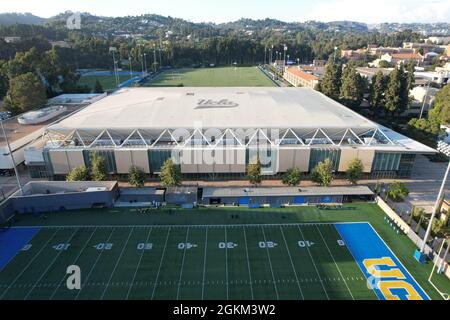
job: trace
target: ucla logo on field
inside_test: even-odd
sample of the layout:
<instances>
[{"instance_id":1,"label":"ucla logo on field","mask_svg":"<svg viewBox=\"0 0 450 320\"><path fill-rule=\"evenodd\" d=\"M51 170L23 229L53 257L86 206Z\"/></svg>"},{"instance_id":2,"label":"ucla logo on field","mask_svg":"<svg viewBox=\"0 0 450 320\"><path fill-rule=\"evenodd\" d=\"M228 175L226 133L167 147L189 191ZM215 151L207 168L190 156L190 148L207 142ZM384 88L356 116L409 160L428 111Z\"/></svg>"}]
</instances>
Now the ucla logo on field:
<instances>
[{"instance_id":1,"label":"ucla logo on field","mask_svg":"<svg viewBox=\"0 0 450 320\"><path fill-rule=\"evenodd\" d=\"M380 258L363 260L363 264L369 276L368 279L368 284L370 288L377 291L387 300L423 300L422 296L416 289L414 285L408 281L407 277L401 269L390 257L384 257Z\"/></svg>"}]
</instances>

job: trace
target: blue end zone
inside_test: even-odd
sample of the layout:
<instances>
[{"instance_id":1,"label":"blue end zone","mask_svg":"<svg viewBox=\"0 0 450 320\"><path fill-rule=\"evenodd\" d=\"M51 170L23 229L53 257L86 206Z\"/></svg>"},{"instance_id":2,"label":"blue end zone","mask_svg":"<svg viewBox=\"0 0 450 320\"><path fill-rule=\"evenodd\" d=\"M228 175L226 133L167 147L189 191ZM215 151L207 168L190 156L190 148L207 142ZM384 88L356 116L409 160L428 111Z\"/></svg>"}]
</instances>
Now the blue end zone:
<instances>
[{"instance_id":1,"label":"blue end zone","mask_svg":"<svg viewBox=\"0 0 450 320\"><path fill-rule=\"evenodd\" d=\"M336 228L364 274L369 281L379 299L384 300L405 300L416 299L431 300L428 296L384 242L369 223L355 223L347 224L336 224Z\"/></svg>"},{"instance_id":2,"label":"blue end zone","mask_svg":"<svg viewBox=\"0 0 450 320\"><path fill-rule=\"evenodd\" d=\"M40 231L40 228L12 228L0 233L0 271L4 268L15 255Z\"/></svg>"}]
</instances>

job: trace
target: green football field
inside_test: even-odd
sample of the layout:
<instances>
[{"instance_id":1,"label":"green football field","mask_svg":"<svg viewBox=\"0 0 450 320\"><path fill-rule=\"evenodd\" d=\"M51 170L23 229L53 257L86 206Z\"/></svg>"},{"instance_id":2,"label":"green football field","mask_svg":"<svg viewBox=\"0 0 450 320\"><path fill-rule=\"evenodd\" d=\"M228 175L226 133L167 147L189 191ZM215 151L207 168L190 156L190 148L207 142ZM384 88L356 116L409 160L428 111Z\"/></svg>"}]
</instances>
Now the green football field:
<instances>
[{"instance_id":1,"label":"green football field","mask_svg":"<svg viewBox=\"0 0 450 320\"><path fill-rule=\"evenodd\" d=\"M143 86L154 87L175 87L179 86L190 87L275 87L274 83L256 67L219 67L215 68L189 69L177 69L164 72L149 82L143 84Z\"/></svg>"},{"instance_id":2,"label":"green football field","mask_svg":"<svg viewBox=\"0 0 450 320\"><path fill-rule=\"evenodd\" d=\"M116 89L116 82L115 77L114 75L108 76L103 75L99 76L94 76L90 75L88 76L82 76L78 82L78 85L83 86L87 86L92 89L94 89L96 81L98 80L102 86L103 90L108 91L106 90L111 90ZM123 83L131 78L130 75L119 75L119 83Z\"/></svg>"},{"instance_id":3,"label":"green football field","mask_svg":"<svg viewBox=\"0 0 450 320\"><path fill-rule=\"evenodd\" d=\"M397 234L385 221L383 212L375 204L351 204L343 210L319 210L314 207L289 208L283 209L206 208L194 210L169 209L152 211L146 214L139 213L136 209L112 209L51 213L46 215L21 217L8 232L37 231L0 271L0 299L78 299L83 300L116 299L222 300L307 299L377 299L375 292L367 287L367 280L336 227L357 222L370 223L432 300L441 298L427 281L432 264L419 265L412 257L414 246L405 235ZM66 268L71 265L78 265L81 271L81 290L68 290ZM450 281L442 275L435 275L434 282L444 292L450 292Z\"/></svg>"}]
</instances>

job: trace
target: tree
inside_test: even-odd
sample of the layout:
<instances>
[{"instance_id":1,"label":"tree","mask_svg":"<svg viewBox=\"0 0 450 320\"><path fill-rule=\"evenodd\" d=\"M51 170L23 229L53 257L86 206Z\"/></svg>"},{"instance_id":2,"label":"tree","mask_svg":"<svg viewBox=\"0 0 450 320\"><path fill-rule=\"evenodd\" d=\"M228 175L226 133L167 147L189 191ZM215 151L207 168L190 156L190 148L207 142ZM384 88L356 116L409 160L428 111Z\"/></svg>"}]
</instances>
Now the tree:
<instances>
[{"instance_id":1,"label":"tree","mask_svg":"<svg viewBox=\"0 0 450 320\"><path fill-rule=\"evenodd\" d=\"M340 95L341 82L342 68L341 64L336 64L331 56L327 65L325 74L320 84L320 88L322 93L335 100L338 100Z\"/></svg>"},{"instance_id":2,"label":"tree","mask_svg":"<svg viewBox=\"0 0 450 320\"><path fill-rule=\"evenodd\" d=\"M356 185L358 181L361 177L363 173L364 169L364 167L361 160L357 158L356 158L350 162L347 171L347 178L351 184Z\"/></svg>"},{"instance_id":3,"label":"tree","mask_svg":"<svg viewBox=\"0 0 450 320\"><path fill-rule=\"evenodd\" d=\"M385 95L386 99L385 108L393 114L399 115L403 111L407 109L409 102L409 93L407 84L407 80L405 74L403 65L402 64L397 68L396 68L391 72Z\"/></svg>"},{"instance_id":4,"label":"tree","mask_svg":"<svg viewBox=\"0 0 450 320\"><path fill-rule=\"evenodd\" d=\"M84 166L80 166L80 167L75 168L67 175L66 179L68 182L85 181L89 181L91 180L91 176L89 170L89 169Z\"/></svg>"},{"instance_id":5,"label":"tree","mask_svg":"<svg viewBox=\"0 0 450 320\"><path fill-rule=\"evenodd\" d=\"M326 187L330 186L333 180L334 180L333 171L334 171L333 166L334 168L333 163L330 159L326 159L325 161L321 162L320 161L312 171L311 176L312 181L316 182L322 186Z\"/></svg>"},{"instance_id":6,"label":"tree","mask_svg":"<svg viewBox=\"0 0 450 320\"><path fill-rule=\"evenodd\" d=\"M97 78L94 86L94 93L103 93L104 91L104 90L99 80Z\"/></svg>"},{"instance_id":7,"label":"tree","mask_svg":"<svg viewBox=\"0 0 450 320\"><path fill-rule=\"evenodd\" d=\"M342 78L342 84L340 90L340 100L347 106L355 108L360 106L364 96L364 92L365 88L364 86L364 82L362 78L354 66L347 66L344 71Z\"/></svg>"},{"instance_id":8,"label":"tree","mask_svg":"<svg viewBox=\"0 0 450 320\"><path fill-rule=\"evenodd\" d=\"M44 107L46 103L46 97L45 88L40 79L32 73L26 73L13 78L10 82L9 90L5 99L4 104L4 108L16 114L26 112L35 109Z\"/></svg>"},{"instance_id":9,"label":"tree","mask_svg":"<svg viewBox=\"0 0 450 320\"><path fill-rule=\"evenodd\" d=\"M402 202L404 199L409 193L409 191L404 183L396 181L390 185L387 194L390 199L396 202Z\"/></svg>"},{"instance_id":10,"label":"tree","mask_svg":"<svg viewBox=\"0 0 450 320\"><path fill-rule=\"evenodd\" d=\"M91 167L92 177L93 181L105 181L107 176L106 167L106 162L104 157L102 157L95 152L94 152L92 156L91 163Z\"/></svg>"},{"instance_id":11,"label":"tree","mask_svg":"<svg viewBox=\"0 0 450 320\"><path fill-rule=\"evenodd\" d=\"M448 84L440 90L436 95L434 106L429 112L429 118L430 122L435 122L439 124L450 124L450 84Z\"/></svg>"},{"instance_id":12,"label":"tree","mask_svg":"<svg viewBox=\"0 0 450 320\"><path fill-rule=\"evenodd\" d=\"M261 183L262 181L261 169L262 167L259 157L258 158L256 162L257 163L249 164L247 167L247 176L251 184L255 186Z\"/></svg>"},{"instance_id":13,"label":"tree","mask_svg":"<svg viewBox=\"0 0 450 320\"><path fill-rule=\"evenodd\" d=\"M143 187L145 182L145 174L143 170L135 166L132 166L129 171L128 182L129 180L130 185L137 187Z\"/></svg>"},{"instance_id":14,"label":"tree","mask_svg":"<svg viewBox=\"0 0 450 320\"><path fill-rule=\"evenodd\" d=\"M383 107L385 100L385 95L387 80L383 73L380 71L372 77L372 82L370 86L369 101L371 107L378 110L382 107Z\"/></svg>"},{"instance_id":15,"label":"tree","mask_svg":"<svg viewBox=\"0 0 450 320\"><path fill-rule=\"evenodd\" d=\"M407 87L408 93L409 95L409 91L413 89L415 84L415 71L416 63L413 61L409 61L411 62L408 62L406 67L407 75L406 73Z\"/></svg>"},{"instance_id":16,"label":"tree","mask_svg":"<svg viewBox=\"0 0 450 320\"><path fill-rule=\"evenodd\" d=\"M172 159L167 159L169 160L166 160L161 168L161 172L160 177L162 185L166 187L170 187L177 186L181 185L181 171L180 166L176 165L173 161Z\"/></svg>"},{"instance_id":17,"label":"tree","mask_svg":"<svg viewBox=\"0 0 450 320\"><path fill-rule=\"evenodd\" d=\"M298 186L301 180L301 173L299 168L298 167L295 167L288 169L286 173L283 176L282 180L283 184L293 187Z\"/></svg>"}]
</instances>

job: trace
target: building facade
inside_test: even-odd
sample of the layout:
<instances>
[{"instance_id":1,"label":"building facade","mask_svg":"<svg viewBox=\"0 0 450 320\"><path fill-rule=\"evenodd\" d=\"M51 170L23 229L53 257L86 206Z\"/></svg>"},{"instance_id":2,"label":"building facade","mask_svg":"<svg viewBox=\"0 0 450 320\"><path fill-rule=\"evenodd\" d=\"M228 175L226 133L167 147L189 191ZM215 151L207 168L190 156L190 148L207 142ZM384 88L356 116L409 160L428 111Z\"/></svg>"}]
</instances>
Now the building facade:
<instances>
[{"instance_id":1,"label":"building facade","mask_svg":"<svg viewBox=\"0 0 450 320\"><path fill-rule=\"evenodd\" d=\"M305 72L296 67L290 67L285 70L284 77L284 79L288 81L291 84L296 87L305 87L309 88L314 89L319 82L319 77L313 75Z\"/></svg>"},{"instance_id":2,"label":"building facade","mask_svg":"<svg viewBox=\"0 0 450 320\"><path fill-rule=\"evenodd\" d=\"M28 165L31 169L35 164L50 178L63 179L70 171L79 166L89 166L93 154L97 153L105 159L108 173L114 176L126 176L133 165L139 167L150 177L157 178L165 161L170 158L179 164L184 178L199 179L236 179L245 178L247 165L261 159L263 176L276 177L293 167L297 167L306 175L321 161L332 159L336 173L345 172L353 159L358 158L363 162L365 174L370 178L409 176L416 154L431 154L437 151L372 122L322 94L308 88L132 88L121 90L88 107L58 124L48 127L44 136L45 146L27 151Z\"/></svg>"}]
</instances>

